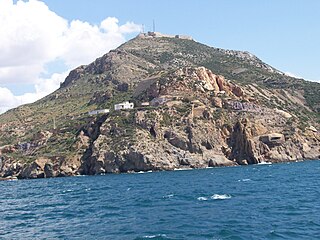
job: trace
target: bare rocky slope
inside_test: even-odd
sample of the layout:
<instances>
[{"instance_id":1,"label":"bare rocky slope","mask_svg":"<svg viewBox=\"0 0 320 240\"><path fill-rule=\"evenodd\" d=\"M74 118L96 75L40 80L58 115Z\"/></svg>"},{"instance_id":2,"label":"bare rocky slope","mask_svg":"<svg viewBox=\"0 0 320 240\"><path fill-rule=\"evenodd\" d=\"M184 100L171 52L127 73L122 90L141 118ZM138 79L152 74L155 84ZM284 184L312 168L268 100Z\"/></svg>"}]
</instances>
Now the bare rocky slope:
<instances>
[{"instance_id":1,"label":"bare rocky slope","mask_svg":"<svg viewBox=\"0 0 320 240\"><path fill-rule=\"evenodd\" d=\"M289 77L258 59L250 53L212 48L191 40L162 37L137 37L86 66L81 66L72 71L57 91L34 103L18 107L5 113L0 116L0 177L36 178L93 174L169 170L185 168L197 168L251 164L309 159L319 159L320 155L319 113L320 103L319 94L320 84ZM135 104L134 109L115 111L114 104L129 100ZM91 115L87 112L99 109L110 109L109 113Z\"/></svg>"}]
</instances>

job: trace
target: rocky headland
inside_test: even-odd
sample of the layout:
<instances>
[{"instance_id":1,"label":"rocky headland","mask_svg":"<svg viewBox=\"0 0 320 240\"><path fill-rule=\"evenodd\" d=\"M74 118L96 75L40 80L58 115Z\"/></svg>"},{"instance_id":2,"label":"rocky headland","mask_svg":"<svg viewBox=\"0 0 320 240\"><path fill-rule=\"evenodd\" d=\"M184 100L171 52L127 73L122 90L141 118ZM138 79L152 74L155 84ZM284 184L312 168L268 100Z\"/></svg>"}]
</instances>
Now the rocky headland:
<instances>
[{"instance_id":1,"label":"rocky headland","mask_svg":"<svg viewBox=\"0 0 320 240\"><path fill-rule=\"evenodd\" d=\"M255 164L267 162L278 162L320 158L319 110L320 102L319 96L320 84L292 78L266 64L250 53L212 48L196 42L190 39L160 36L154 37L139 36L86 66L81 66L72 71L57 91L34 103L18 107L0 115L0 179L13 178L42 178L66 176L129 172L171 170L185 168L199 168ZM115 111L115 105L126 101L133 103L134 107Z\"/></svg>"}]
</instances>

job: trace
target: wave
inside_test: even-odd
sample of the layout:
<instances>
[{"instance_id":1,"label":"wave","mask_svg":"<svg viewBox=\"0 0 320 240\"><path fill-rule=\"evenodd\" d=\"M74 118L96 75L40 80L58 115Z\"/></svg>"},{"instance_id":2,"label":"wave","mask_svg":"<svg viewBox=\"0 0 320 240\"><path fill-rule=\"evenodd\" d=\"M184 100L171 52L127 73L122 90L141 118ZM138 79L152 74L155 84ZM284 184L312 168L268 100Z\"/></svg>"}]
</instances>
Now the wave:
<instances>
[{"instance_id":1,"label":"wave","mask_svg":"<svg viewBox=\"0 0 320 240\"><path fill-rule=\"evenodd\" d=\"M198 201L208 201L209 199L210 198L212 200L221 200L230 199L231 197L231 195L227 194L215 194L211 196L212 197L207 197L203 196L197 198Z\"/></svg>"},{"instance_id":2,"label":"wave","mask_svg":"<svg viewBox=\"0 0 320 240\"><path fill-rule=\"evenodd\" d=\"M169 195L164 195L163 198L170 198L174 197L174 194L167 194Z\"/></svg>"},{"instance_id":3,"label":"wave","mask_svg":"<svg viewBox=\"0 0 320 240\"><path fill-rule=\"evenodd\" d=\"M260 165L269 165L273 163L271 162L267 162L263 161L257 164Z\"/></svg>"},{"instance_id":4,"label":"wave","mask_svg":"<svg viewBox=\"0 0 320 240\"><path fill-rule=\"evenodd\" d=\"M13 179L9 179L6 181L17 181L19 180L14 178Z\"/></svg>"},{"instance_id":5,"label":"wave","mask_svg":"<svg viewBox=\"0 0 320 240\"><path fill-rule=\"evenodd\" d=\"M251 179L247 178L249 179L239 179L238 182L244 182L251 181Z\"/></svg>"},{"instance_id":6,"label":"wave","mask_svg":"<svg viewBox=\"0 0 320 240\"><path fill-rule=\"evenodd\" d=\"M64 193L70 192L73 192L75 190L69 189L61 191Z\"/></svg>"},{"instance_id":7,"label":"wave","mask_svg":"<svg viewBox=\"0 0 320 240\"><path fill-rule=\"evenodd\" d=\"M143 174L150 173L154 172L151 170L147 170L149 171L144 171L132 172L136 174Z\"/></svg>"},{"instance_id":8,"label":"wave","mask_svg":"<svg viewBox=\"0 0 320 240\"><path fill-rule=\"evenodd\" d=\"M154 235L147 235L140 238L136 238L139 239L167 239L167 235L165 234L158 234Z\"/></svg>"},{"instance_id":9,"label":"wave","mask_svg":"<svg viewBox=\"0 0 320 240\"><path fill-rule=\"evenodd\" d=\"M218 200L230 199L231 197L231 195L227 194L221 194L223 195L217 194L215 194L211 196L211 199Z\"/></svg>"},{"instance_id":10,"label":"wave","mask_svg":"<svg viewBox=\"0 0 320 240\"><path fill-rule=\"evenodd\" d=\"M193 170L193 168L174 168L174 171L180 171Z\"/></svg>"},{"instance_id":11,"label":"wave","mask_svg":"<svg viewBox=\"0 0 320 240\"><path fill-rule=\"evenodd\" d=\"M209 199L206 197L198 197L197 200L202 201L207 201Z\"/></svg>"}]
</instances>

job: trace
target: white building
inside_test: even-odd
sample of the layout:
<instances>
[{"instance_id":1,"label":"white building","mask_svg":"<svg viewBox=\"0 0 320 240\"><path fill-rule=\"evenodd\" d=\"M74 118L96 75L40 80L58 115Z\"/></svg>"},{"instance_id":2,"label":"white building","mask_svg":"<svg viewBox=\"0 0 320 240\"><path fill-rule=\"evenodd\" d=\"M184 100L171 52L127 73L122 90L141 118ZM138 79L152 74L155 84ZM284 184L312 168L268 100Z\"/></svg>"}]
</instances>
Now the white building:
<instances>
[{"instance_id":1,"label":"white building","mask_svg":"<svg viewBox=\"0 0 320 240\"><path fill-rule=\"evenodd\" d=\"M141 106L146 107L146 106L150 106L150 103L148 102L143 102L142 101Z\"/></svg>"},{"instance_id":2,"label":"white building","mask_svg":"<svg viewBox=\"0 0 320 240\"><path fill-rule=\"evenodd\" d=\"M111 111L108 109L103 109L99 110L94 110L87 113L91 116L93 115L104 114L108 113Z\"/></svg>"},{"instance_id":3,"label":"white building","mask_svg":"<svg viewBox=\"0 0 320 240\"><path fill-rule=\"evenodd\" d=\"M131 103L127 101L125 102L124 102L117 104L114 105L115 110L128 109L133 109L134 107L134 103Z\"/></svg>"}]
</instances>

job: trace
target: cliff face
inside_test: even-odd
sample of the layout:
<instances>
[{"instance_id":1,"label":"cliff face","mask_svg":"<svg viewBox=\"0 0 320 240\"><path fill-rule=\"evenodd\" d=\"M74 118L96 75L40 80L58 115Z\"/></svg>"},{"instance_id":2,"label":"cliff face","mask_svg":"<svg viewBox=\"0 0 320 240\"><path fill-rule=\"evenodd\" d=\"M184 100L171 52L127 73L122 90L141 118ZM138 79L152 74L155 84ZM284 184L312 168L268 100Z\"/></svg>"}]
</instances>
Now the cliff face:
<instances>
[{"instance_id":1,"label":"cliff face","mask_svg":"<svg viewBox=\"0 0 320 240\"><path fill-rule=\"evenodd\" d=\"M90 65L77 68L71 72L59 90L36 103L19 107L0 116L0 177L15 176L19 178L35 178L93 174L145 171L171 170L181 168L197 168L286 161L293 161L305 159L316 159L320 158L319 113L314 105L310 105L309 85L301 80L289 78L248 53L210 48L190 40L159 38L137 38L103 56ZM114 111L113 104L128 100L135 103L135 109ZM111 111L107 114L89 116L87 111L107 108ZM315 85L315 92L320 86ZM271 87L269 82L275 82Z\"/></svg>"},{"instance_id":2,"label":"cliff face","mask_svg":"<svg viewBox=\"0 0 320 240\"><path fill-rule=\"evenodd\" d=\"M165 98L165 102L156 107L140 108L134 111L122 112L111 114L101 126L101 133L92 146L91 155L82 160L85 164L82 169L86 174L95 174L115 172L162 170L172 170L178 168L200 168L214 166L229 166L241 164L254 164L264 162L295 161L301 159L315 159L319 157L319 134L310 130L303 132L297 129L288 129L287 120L288 116L274 109L254 107L241 111L228 108L230 102L246 101L247 105L257 103L249 101L245 91L239 86L226 80L221 76L214 75L210 70L201 67L180 69L166 77L167 81L163 82L163 77L159 78L142 93L144 98ZM216 98L224 107L216 106ZM124 122L128 124L119 124L119 119Z\"/></svg>"}]
</instances>

